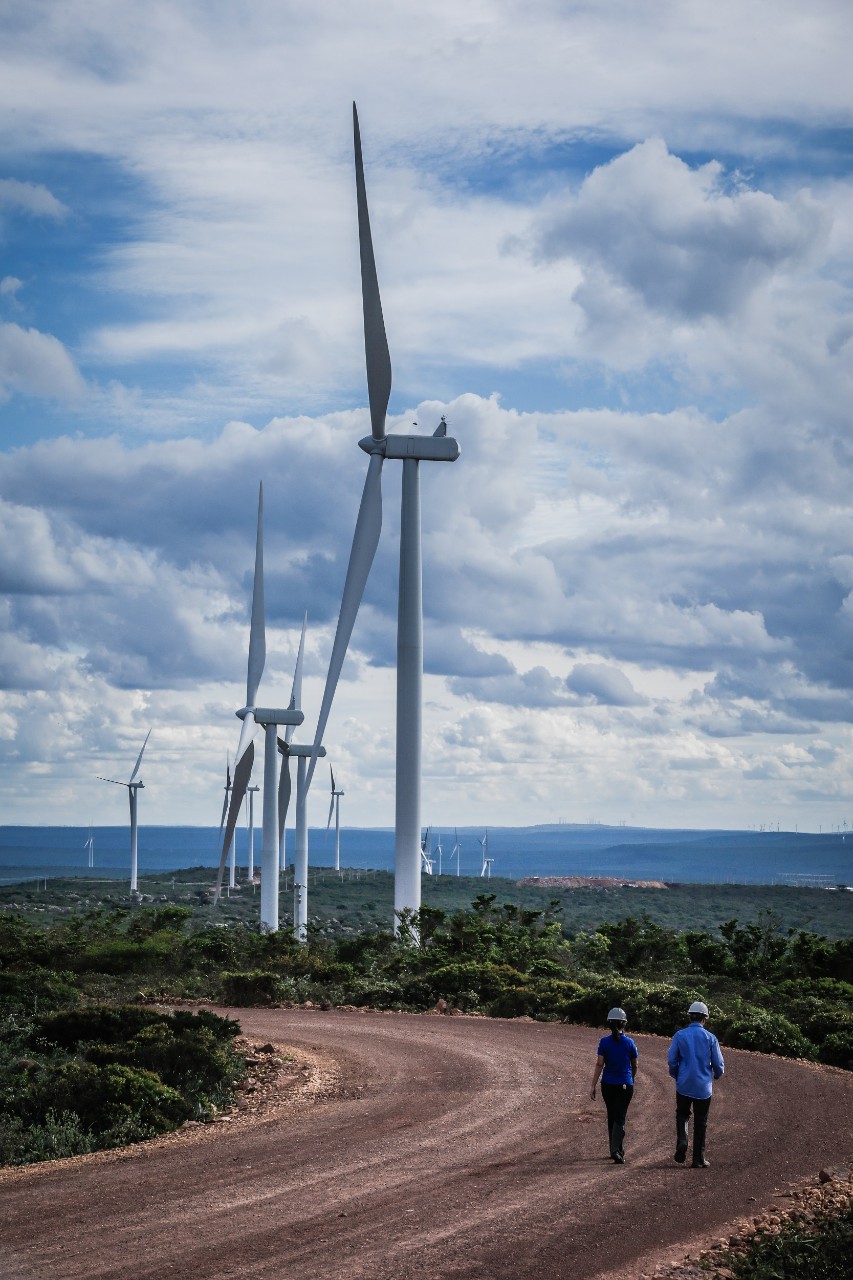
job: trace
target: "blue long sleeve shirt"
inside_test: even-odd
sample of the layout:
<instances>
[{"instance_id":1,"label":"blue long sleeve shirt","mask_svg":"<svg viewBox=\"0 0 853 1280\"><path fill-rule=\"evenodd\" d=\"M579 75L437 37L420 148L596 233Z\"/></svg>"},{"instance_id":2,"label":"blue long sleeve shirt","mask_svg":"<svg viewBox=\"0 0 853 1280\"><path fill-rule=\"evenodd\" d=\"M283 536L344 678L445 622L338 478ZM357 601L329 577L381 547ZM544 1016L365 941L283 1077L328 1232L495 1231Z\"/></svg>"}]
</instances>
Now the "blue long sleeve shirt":
<instances>
[{"instance_id":1,"label":"blue long sleeve shirt","mask_svg":"<svg viewBox=\"0 0 853 1280\"><path fill-rule=\"evenodd\" d=\"M692 1098L702 1099L709 1098L712 1093L712 1081L724 1075L724 1062L717 1038L697 1021L679 1030L673 1038L667 1056L669 1075L675 1079L677 1092Z\"/></svg>"}]
</instances>

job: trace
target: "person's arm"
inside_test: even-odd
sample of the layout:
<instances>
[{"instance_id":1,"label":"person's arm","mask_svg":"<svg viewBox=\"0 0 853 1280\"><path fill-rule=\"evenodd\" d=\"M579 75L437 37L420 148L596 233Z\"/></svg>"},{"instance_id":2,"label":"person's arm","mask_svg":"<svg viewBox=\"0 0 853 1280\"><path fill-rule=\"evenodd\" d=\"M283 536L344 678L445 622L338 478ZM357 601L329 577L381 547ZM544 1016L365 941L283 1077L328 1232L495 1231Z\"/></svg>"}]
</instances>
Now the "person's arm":
<instances>
[{"instance_id":1,"label":"person's arm","mask_svg":"<svg viewBox=\"0 0 853 1280\"><path fill-rule=\"evenodd\" d=\"M599 1054L597 1057L590 1094L591 1099L595 1100L596 1092L596 1088L604 1066L604 1060L603 1056Z\"/></svg>"},{"instance_id":2,"label":"person's arm","mask_svg":"<svg viewBox=\"0 0 853 1280\"><path fill-rule=\"evenodd\" d=\"M725 1070L723 1057L720 1048L719 1043L716 1037L712 1037L711 1054L711 1062L714 1078L719 1080L723 1075Z\"/></svg>"},{"instance_id":3,"label":"person's arm","mask_svg":"<svg viewBox=\"0 0 853 1280\"><path fill-rule=\"evenodd\" d=\"M638 1072L638 1055L633 1055L630 1059L630 1064L633 1078L636 1080Z\"/></svg>"},{"instance_id":4,"label":"person's arm","mask_svg":"<svg viewBox=\"0 0 853 1280\"><path fill-rule=\"evenodd\" d=\"M669 1074L672 1078L677 1079L680 1059L680 1054L677 1037L675 1037L671 1043L667 1057L668 1068Z\"/></svg>"}]
</instances>

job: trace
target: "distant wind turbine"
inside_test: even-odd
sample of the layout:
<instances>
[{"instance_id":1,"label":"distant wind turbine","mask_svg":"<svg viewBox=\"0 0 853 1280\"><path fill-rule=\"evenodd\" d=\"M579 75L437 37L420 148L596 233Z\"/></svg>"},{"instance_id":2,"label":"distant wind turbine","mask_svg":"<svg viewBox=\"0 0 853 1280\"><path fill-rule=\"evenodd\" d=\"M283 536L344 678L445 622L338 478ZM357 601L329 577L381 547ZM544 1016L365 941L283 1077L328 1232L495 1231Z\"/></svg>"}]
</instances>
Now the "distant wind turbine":
<instances>
[{"instance_id":1,"label":"distant wind turbine","mask_svg":"<svg viewBox=\"0 0 853 1280\"><path fill-rule=\"evenodd\" d=\"M151 733L149 729L128 782L124 782L99 776L98 780L103 780L121 786L127 787L128 791L130 815L130 843L131 865L130 888L132 893L138 892L138 853L137 830L137 810L138 790L144 788L144 783L137 779L144 751Z\"/></svg>"},{"instance_id":2,"label":"distant wind turbine","mask_svg":"<svg viewBox=\"0 0 853 1280\"><path fill-rule=\"evenodd\" d=\"M91 824L90 823L87 839L83 846L87 851L87 868L94 868L94 838Z\"/></svg>"},{"instance_id":3,"label":"distant wind turbine","mask_svg":"<svg viewBox=\"0 0 853 1280\"><path fill-rule=\"evenodd\" d=\"M451 862L454 856L456 857L457 865L457 878L460 874L460 865L461 845L458 837L458 833L457 829L454 829L454 833L455 841L453 849L451 853Z\"/></svg>"},{"instance_id":4,"label":"distant wind turbine","mask_svg":"<svg viewBox=\"0 0 853 1280\"><path fill-rule=\"evenodd\" d=\"M254 784L247 787L247 793L249 802L248 809L248 847L247 878L250 882L254 881L255 870L254 863L254 797L256 793L260 791L260 787Z\"/></svg>"},{"instance_id":5,"label":"distant wind turbine","mask_svg":"<svg viewBox=\"0 0 853 1280\"><path fill-rule=\"evenodd\" d=\"M444 418L432 436L386 434L385 422L392 384L391 362L383 315L369 219L357 110L353 103L353 125L366 364L372 434L358 443L370 459L355 530L335 638L315 738L315 748L321 744L347 648L380 537L382 518L381 471L386 457L403 461L397 649L396 784L395 844L395 922L404 910L418 911L421 904L420 800L421 792L423 628L419 461L455 461L459 455L458 442L448 435ZM309 786L316 763L316 750L308 774Z\"/></svg>"},{"instance_id":6,"label":"distant wind turbine","mask_svg":"<svg viewBox=\"0 0 853 1280\"><path fill-rule=\"evenodd\" d=\"M250 782L254 758L254 735L259 725L265 732L263 806L262 867L260 917L261 929L268 932L277 931L279 918L278 883L277 725L302 724L302 711L259 707L255 705L266 656L263 554L263 487L261 483L259 492L255 561L248 660L246 706L235 713L242 722L235 762L231 796L216 884L215 901L220 897L227 853L234 835L242 803Z\"/></svg>"},{"instance_id":7,"label":"distant wind turbine","mask_svg":"<svg viewBox=\"0 0 853 1280\"><path fill-rule=\"evenodd\" d=\"M438 860L438 875L442 875L442 869L443 849L441 841L441 834L439 830L437 842L434 852Z\"/></svg>"},{"instance_id":8,"label":"distant wind turbine","mask_svg":"<svg viewBox=\"0 0 853 1280\"><path fill-rule=\"evenodd\" d=\"M312 746L292 743L293 726L287 725L284 739L279 737L277 743L282 759L279 793L279 843L282 865L284 867L286 819L292 792L289 762L294 757L297 763L293 904L294 933L300 942L307 941L308 885L308 842L306 769L313 752ZM289 710L301 713L303 657L307 619L307 613L304 618L294 674ZM320 746L316 753L319 757L326 756L325 748Z\"/></svg>"},{"instance_id":9,"label":"distant wind turbine","mask_svg":"<svg viewBox=\"0 0 853 1280\"><path fill-rule=\"evenodd\" d=\"M487 830L480 842L482 850L482 860L481 877L491 878L491 870L494 860L488 856L488 833Z\"/></svg>"},{"instance_id":10,"label":"distant wind turbine","mask_svg":"<svg viewBox=\"0 0 853 1280\"><path fill-rule=\"evenodd\" d=\"M345 794L343 790L336 787L333 769L330 763L331 788L329 813L327 821L327 832L330 826L333 813L335 817L335 870L340 871L340 798Z\"/></svg>"},{"instance_id":11,"label":"distant wind turbine","mask_svg":"<svg viewBox=\"0 0 853 1280\"><path fill-rule=\"evenodd\" d=\"M433 875L433 863L431 853L431 828L427 827L421 839L421 866L424 873L429 875Z\"/></svg>"}]
</instances>

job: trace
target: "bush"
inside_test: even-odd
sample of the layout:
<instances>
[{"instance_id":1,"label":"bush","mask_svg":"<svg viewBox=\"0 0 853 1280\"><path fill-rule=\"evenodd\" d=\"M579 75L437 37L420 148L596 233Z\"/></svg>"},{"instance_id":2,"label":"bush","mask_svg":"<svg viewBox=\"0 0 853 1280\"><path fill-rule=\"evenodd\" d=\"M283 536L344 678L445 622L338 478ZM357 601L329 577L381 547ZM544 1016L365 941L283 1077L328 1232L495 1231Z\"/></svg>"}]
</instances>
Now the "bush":
<instances>
[{"instance_id":1,"label":"bush","mask_svg":"<svg viewBox=\"0 0 853 1280\"><path fill-rule=\"evenodd\" d=\"M648 982L638 979L622 979L615 977L601 980L567 998L565 1012L572 1020L594 1026L603 1026L609 1009L615 1005L624 1008L628 1016L628 1029L663 1035L671 1035L686 1022L686 1010L691 1002L698 997L694 990L680 988L674 984Z\"/></svg>"},{"instance_id":2,"label":"bush","mask_svg":"<svg viewBox=\"0 0 853 1280\"><path fill-rule=\"evenodd\" d=\"M223 999L225 1003L245 1007L271 1004L280 999L281 984L278 975L266 970L250 970L248 971L225 971L221 976Z\"/></svg>"},{"instance_id":3,"label":"bush","mask_svg":"<svg viewBox=\"0 0 853 1280\"><path fill-rule=\"evenodd\" d=\"M0 1115L0 1165L16 1165L69 1157L88 1153L96 1149L98 1144L96 1138L82 1127L79 1116L75 1112L65 1111L58 1114L52 1109L46 1113L43 1123L26 1126L18 1116Z\"/></svg>"},{"instance_id":4,"label":"bush","mask_svg":"<svg viewBox=\"0 0 853 1280\"><path fill-rule=\"evenodd\" d=\"M747 1005L743 1003L733 1011L721 1016L717 1022L716 1029L720 1039L726 1045L785 1057L813 1059L817 1056L815 1045L803 1035L799 1028L782 1015Z\"/></svg>"},{"instance_id":5,"label":"bush","mask_svg":"<svg viewBox=\"0 0 853 1280\"><path fill-rule=\"evenodd\" d=\"M820 1047L819 1052L819 1061L853 1071L853 1028L846 1029L834 1032L828 1035Z\"/></svg>"},{"instance_id":6,"label":"bush","mask_svg":"<svg viewBox=\"0 0 853 1280\"><path fill-rule=\"evenodd\" d=\"M33 1011L54 1009L75 1003L79 998L73 975L67 972L59 972L39 966L32 966L16 971L8 970L0 971L0 1004L13 1005Z\"/></svg>"}]
</instances>

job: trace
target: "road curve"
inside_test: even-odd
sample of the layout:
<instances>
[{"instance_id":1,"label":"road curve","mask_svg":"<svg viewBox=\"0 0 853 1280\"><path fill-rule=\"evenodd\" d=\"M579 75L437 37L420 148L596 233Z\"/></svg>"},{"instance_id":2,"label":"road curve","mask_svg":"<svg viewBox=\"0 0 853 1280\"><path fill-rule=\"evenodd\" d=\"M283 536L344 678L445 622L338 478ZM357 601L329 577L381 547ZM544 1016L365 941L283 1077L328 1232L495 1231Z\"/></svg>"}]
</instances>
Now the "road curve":
<instances>
[{"instance_id":1,"label":"road curve","mask_svg":"<svg viewBox=\"0 0 853 1280\"><path fill-rule=\"evenodd\" d=\"M515 1021L295 1009L231 1010L249 1037L289 1047L313 1065L295 1102L254 1122L217 1125L140 1145L133 1150L5 1171L0 1177L0 1274L4 1280L153 1280L182 1275L195 1280L445 1280L525 1280L630 1275L701 1240L712 1240L742 1214L759 1212L781 1187L849 1157L853 1075L732 1050L711 1109L708 1150L712 1168L698 1171L673 1163L673 1086L666 1073L664 1039L638 1035L641 1071L629 1122L624 1168L607 1160L603 1108L588 1096L598 1032L586 1028Z\"/></svg>"}]
</instances>

